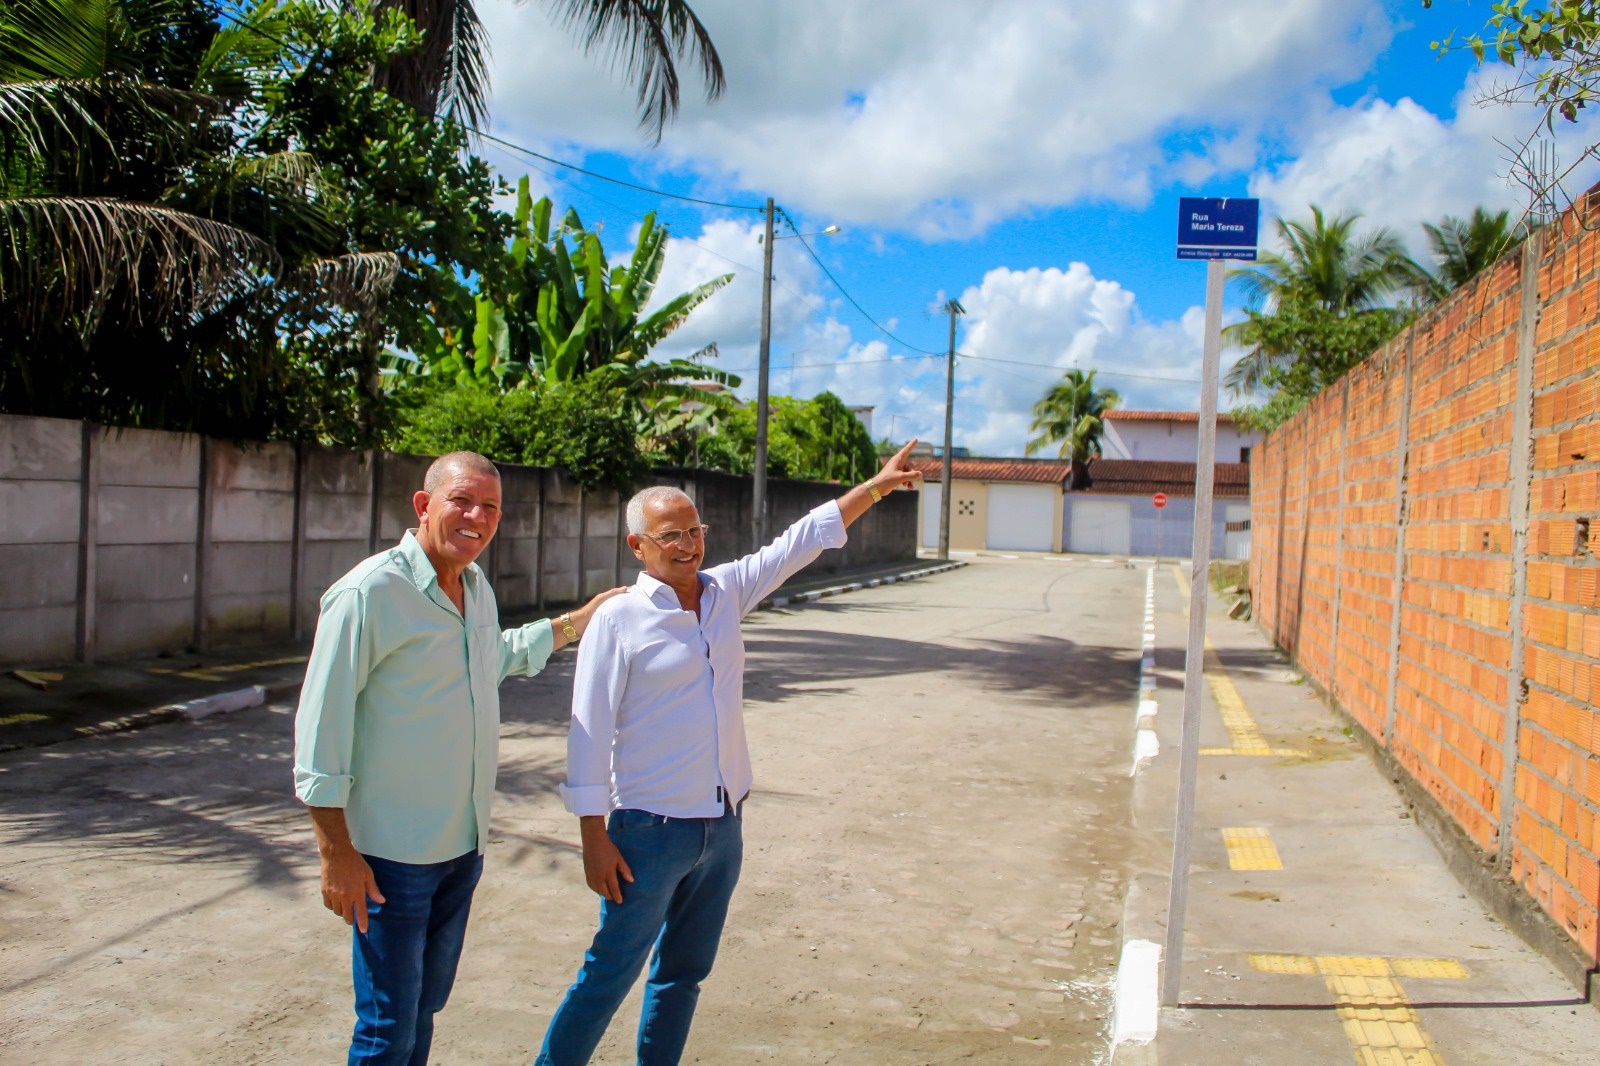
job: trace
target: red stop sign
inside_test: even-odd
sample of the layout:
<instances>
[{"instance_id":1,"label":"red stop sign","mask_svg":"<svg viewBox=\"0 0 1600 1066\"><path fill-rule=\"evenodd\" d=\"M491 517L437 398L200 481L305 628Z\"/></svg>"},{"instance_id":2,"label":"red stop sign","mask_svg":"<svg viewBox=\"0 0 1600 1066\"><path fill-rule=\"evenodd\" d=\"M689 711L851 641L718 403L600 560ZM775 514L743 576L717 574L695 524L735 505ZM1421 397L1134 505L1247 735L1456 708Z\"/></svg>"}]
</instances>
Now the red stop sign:
<instances>
[{"instance_id":1,"label":"red stop sign","mask_svg":"<svg viewBox=\"0 0 1600 1066\"><path fill-rule=\"evenodd\" d=\"M1154 507L1158 509L1164 508L1167 503L1167 496L1163 493L1158 492L1153 495L1152 500Z\"/></svg>"}]
</instances>

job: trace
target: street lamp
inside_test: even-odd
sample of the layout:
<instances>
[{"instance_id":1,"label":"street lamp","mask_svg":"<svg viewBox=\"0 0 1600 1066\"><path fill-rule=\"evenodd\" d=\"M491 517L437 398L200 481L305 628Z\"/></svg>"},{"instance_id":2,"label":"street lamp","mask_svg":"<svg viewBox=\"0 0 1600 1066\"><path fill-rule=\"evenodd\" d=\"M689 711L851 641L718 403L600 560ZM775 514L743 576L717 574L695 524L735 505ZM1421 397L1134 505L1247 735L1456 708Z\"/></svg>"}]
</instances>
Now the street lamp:
<instances>
[{"instance_id":1,"label":"street lamp","mask_svg":"<svg viewBox=\"0 0 1600 1066\"><path fill-rule=\"evenodd\" d=\"M771 319L771 291L773 276L773 247L776 240L796 237L830 235L839 233L841 228L833 224L813 234L774 235L775 206L773 199L767 198L765 208L765 232L761 240L764 250L762 304L759 351L757 414L752 503L752 550L758 550L766 541L766 507Z\"/></svg>"}]
</instances>

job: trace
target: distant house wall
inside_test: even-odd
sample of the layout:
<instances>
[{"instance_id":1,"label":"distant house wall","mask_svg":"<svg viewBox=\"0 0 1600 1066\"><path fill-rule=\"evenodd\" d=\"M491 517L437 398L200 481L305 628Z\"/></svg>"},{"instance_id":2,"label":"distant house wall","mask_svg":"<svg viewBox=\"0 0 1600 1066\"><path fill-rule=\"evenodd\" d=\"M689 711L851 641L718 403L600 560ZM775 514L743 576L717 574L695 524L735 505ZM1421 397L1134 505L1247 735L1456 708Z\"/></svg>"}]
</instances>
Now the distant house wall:
<instances>
[{"instance_id":1,"label":"distant house wall","mask_svg":"<svg viewBox=\"0 0 1600 1066\"><path fill-rule=\"evenodd\" d=\"M1198 422L1127 420L1107 418L1102 441L1103 454L1109 459L1133 459L1195 463L1198 452ZM1215 461L1229 463L1246 461L1241 451L1259 445L1260 433L1242 430L1229 420L1219 419L1216 428Z\"/></svg>"},{"instance_id":2,"label":"distant house wall","mask_svg":"<svg viewBox=\"0 0 1600 1066\"><path fill-rule=\"evenodd\" d=\"M178 433L110 428L63 420L0 414L0 539L13 565L12 579L0 585L0 665L34 665L306 638L314 629L320 595L334 580L416 524L412 502L431 458L281 443L235 444ZM493 582L502 611L516 612L574 603L637 575L637 561L626 547L622 499L613 489L585 491L560 470L501 465L505 512L499 533L478 561ZM714 564L751 550L750 480L704 470L655 471L651 479L685 488L710 526L708 561ZM823 573L916 557L917 503L914 493L894 493L853 525L846 548L825 553L811 568ZM771 534L844 490L839 485L774 480L768 484Z\"/></svg>"},{"instance_id":3,"label":"distant house wall","mask_svg":"<svg viewBox=\"0 0 1600 1066\"><path fill-rule=\"evenodd\" d=\"M1170 496L1165 507L1157 510L1149 494L1132 495L1075 492L1066 494L1063 521L1063 537L1069 551L1096 554L1121 554L1152 557L1185 558L1192 557L1195 502L1192 496ZM1215 496L1212 511L1212 559L1248 558L1249 541L1236 536L1229 537L1228 526L1248 523L1249 500Z\"/></svg>"}]
</instances>

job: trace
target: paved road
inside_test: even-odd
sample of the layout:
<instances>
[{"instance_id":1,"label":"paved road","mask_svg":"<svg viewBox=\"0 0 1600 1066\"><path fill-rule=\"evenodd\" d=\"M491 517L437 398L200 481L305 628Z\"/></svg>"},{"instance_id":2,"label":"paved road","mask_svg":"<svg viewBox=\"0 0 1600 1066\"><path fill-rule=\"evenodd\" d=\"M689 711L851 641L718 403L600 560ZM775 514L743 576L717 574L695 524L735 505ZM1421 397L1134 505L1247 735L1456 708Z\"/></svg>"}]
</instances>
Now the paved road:
<instances>
[{"instance_id":1,"label":"paved road","mask_svg":"<svg viewBox=\"0 0 1600 1066\"><path fill-rule=\"evenodd\" d=\"M706 986L689 1058L706 1064L1103 1062L1126 871L1155 861L1129 832L1131 715L1137 682L1144 573L1096 562L985 559L953 573L753 617L749 626L749 723L758 787L747 808L747 863L719 966ZM291 708L270 707L0 756L0 1063L324 1063L339 1060L348 1027L347 938L314 901L315 863L304 817L288 794ZM439 1023L437 1063L527 1062L588 937L596 907L582 884L574 824L558 803L570 659L540 677L507 682L500 803L456 996ZM626 1063L636 1006L627 1005L596 1062Z\"/></svg>"}]
</instances>

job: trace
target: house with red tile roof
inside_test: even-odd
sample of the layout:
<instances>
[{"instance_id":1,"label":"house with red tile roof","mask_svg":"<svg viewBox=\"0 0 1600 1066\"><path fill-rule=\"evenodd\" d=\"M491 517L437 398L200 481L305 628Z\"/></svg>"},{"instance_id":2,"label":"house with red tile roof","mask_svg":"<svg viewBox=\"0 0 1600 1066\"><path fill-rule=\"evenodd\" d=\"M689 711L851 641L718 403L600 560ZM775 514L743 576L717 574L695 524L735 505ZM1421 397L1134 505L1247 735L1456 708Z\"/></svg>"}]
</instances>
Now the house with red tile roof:
<instances>
[{"instance_id":1,"label":"house with red tile roof","mask_svg":"<svg viewBox=\"0 0 1600 1066\"><path fill-rule=\"evenodd\" d=\"M1188 557L1192 551L1198 418L1194 412L1111 411L1107 417L1106 453L1075 472L1067 460L953 457L950 547L955 551L992 550L1065 551L1116 555ZM1237 426L1230 417L1220 416L1213 488L1212 533L1214 558L1249 558L1249 450L1260 436ZM938 458L913 457L914 464L925 473L919 543L928 548L938 547L943 468ZM1155 495L1165 496L1165 506L1156 508Z\"/></svg>"},{"instance_id":2,"label":"house with red tile roof","mask_svg":"<svg viewBox=\"0 0 1600 1066\"><path fill-rule=\"evenodd\" d=\"M994 550L1063 551L1062 500L1073 469L1070 462L1059 460L952 457L950 546L953 551ZM910 461L925 475L921 497L920 544L930 548L938 548L942 492L942 459L915 456Z\"/></svg>"}]
</instances>

